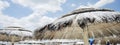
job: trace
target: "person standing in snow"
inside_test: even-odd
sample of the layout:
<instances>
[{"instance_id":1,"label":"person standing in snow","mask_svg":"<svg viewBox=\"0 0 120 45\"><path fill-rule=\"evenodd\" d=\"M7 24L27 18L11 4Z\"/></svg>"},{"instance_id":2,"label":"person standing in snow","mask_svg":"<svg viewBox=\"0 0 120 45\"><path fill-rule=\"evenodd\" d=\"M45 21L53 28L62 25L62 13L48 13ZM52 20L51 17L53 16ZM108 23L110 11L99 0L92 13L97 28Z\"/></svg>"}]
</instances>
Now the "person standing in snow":
<instances>
[{"instance_id":1,"label":"person standing in snow","mask_svg":"<svg viewBox=\"0 0 120 45\"><path fill-rule=\"evenodd\" d=\"M89 41L90 45L92 45L94 42L94 38L90 38Z\"/></svg>"},{"instance_id":2,"label":"person standing in snow","mask_svg":"<svg viewBox=\"0 0 120 45\"><path fill-rule=\"evenodd\" d=\"M106 45L110 45L110 41L108 40L106 43Z\"/></svg>"}]
</instances>

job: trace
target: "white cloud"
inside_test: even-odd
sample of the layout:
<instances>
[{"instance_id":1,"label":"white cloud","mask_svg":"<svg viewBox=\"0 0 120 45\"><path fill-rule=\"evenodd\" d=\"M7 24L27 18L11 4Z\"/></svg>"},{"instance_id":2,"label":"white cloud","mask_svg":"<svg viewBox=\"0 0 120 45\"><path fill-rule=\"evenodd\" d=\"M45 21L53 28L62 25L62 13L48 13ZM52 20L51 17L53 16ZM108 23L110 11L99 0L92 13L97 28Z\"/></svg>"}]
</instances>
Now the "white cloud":
<instances>
[{"instance_id":1,"label":"white cloud","mask_svg":"<svg viewBox=\"0 0 120 45\"><path fill-rule=\"evenodd\" d=\"M46 11L50 11L54 12L60 10L62 10L61 5L61 4L65 2L67 0L53 0L55 1L51 0L12 0L13 2L21 5L27 7L29 7L35 11L42 10Z\"/></svg>"},{"instance_id":2,"label":"white cloud","mask_svg":"<svg viewBox=\"0 0 120 45\"><path fill-rule=\"evenodd\" d=\"M28 28L34 27L33 28L38 26L46 24L51 22L56 18L53 18L45 16L43 15L49 11L52 12L61 11L62 10L61 6L64 2L65 4L65 0L53 0L55 1L51 0L11 0L15 3L21 5L25 7L30 7L33 11L33 13L28 16L24 17L23 17L19 20L21 20L20 23L21 21L21 25L26 25L27 29ZM24 22L22 24L22 21L26 21ZM18 23L19 23L19 22L18 21Z\"/></svg>"},{"instance_id":3,"label":"white cloud","mask_svg":"<svg viewBox=\"0 0 120 45\"><path fill-rule=\"evenodd\" d=\"M4 25L2 26L7 26L13 24L17 22L17 19L6 15L0 14L0 24Z\"/></svg>"},{"instance_id":4,"label":"white cloud","mask_svg":"<svg viewBox=\"0 0 120 45\"><path fill-rule=\"evenodd\" d=\"M0 0L0 27L2 27L10 25L11 23L15 23L17 21L16 18L10 17L6 15L2 14L2 10L3 10L8 7L10 6L8 2Z\"/></svg>"},{"instance_id":5,"label":"white cloud","mask_svg":"<svg viewBox=\"0 0 120 45\"><path fill-rule=\"evenodd\" d=\"M53 18L45 16L45 12L46 14L49 10L49 12L53 12L53 13L57 11L61 11L62 10L61 5L67 1L65 0L13 0L11 1L17 4L22 5L22 6L31 8L33 11L33 13L28 16L24 17L20 18L22 19L17 19L13 17L2 14L1 10L5 9L5 8L10 6L8 2L4 1L2 1L0 0L0 24L2 24L2 26L19 26L29 29L35 29L35 28L46 24L51 22L57 18ZM86 6L84 5L82 5L78 8L84 7L101 7L107 4L114 2L114 0L100 0L94 4L90 4L89 2ZM71 4L72 7L73 5L73 7L77 5L73 4Z\"/></svg>"},{"instance_id":6,"label":"white cloud","mask_svg":"<svg viewBox=\"0 0 120 45\"><path fill-rule=\"evenodd\" d=\"M91 7L98 8L106 5L111 3L115 1L116 0L100 0L94 4L87 3L89 4L85 5L81 5L76 9L81 8L87 8Z\"/></svg>"},{"instance_id":7,"label":"white cloud","mask_svg":"<svg viewBox=\"0 0 120 45\"><path fill-rule=\"evenodd\" d=\"M115 1L116 0L102 0L98 1L95 5L94 3L94 7L101 7L106 5Z\"/></svg>"},{"instance_id":8,"label":"white cloud","mask_svg":"<svg viewBox=\"0 0 120 45\"><path fill-rule=\"evenodd\" d=\"M64 2L65 3L66 0L53 0L55 1L51 0L13 0L11 1L17 4L22 5L22 6L31 8L33 11L33 13L28 16L20 18L22 19L20 20L23 20L31 22L38 22L38 20L40 20L44 15L46 13L49 11L52 12L61 11L62 10L61 6ZM48 18L50 18L49 16ZM54 19L54 18L53 17L53 19ZM44 21L43 20L43 22L44 22Z\"/></svg>"},{"instance_id":9,"label":"white cloud","mask_svg":"<svg viewBox=\"0 0 120 45\"><path fill-rule=\"evenodd\" d=\"M0 0L0 10L6 9L4 8L9 7L9 3L5 1L2 1ZM0 11L0 12L1 12L2 11Z\"/></svg>"},{"instance_id":10,"label":"white cloud","mask_svg":"<svg viewBox=\"0 0 120 45\"><path fill-rule=\"evenodd\" d=\"M72 7L76 7L76 4L72 3L71 6Z\"/></svg>"},{"instance_id":11,"label":"white cloud","mask_svg":"<svg viewBox=\"0 0 120 45\"><path fill-rule=\"evenodd\" d=\"M42 16L49 11L52 12L61 11L62 10L61 5L67 1L65 0L53 0L55 1L51 0L13 0L11 1L17 4L21 5L25 7L30 7L33 11L33 13L28 16L21 18L28 21L29 19L29 21L33 20L37 20L35 19L39 20L41 17Z\"/></svg>"},{"instance_id":12,"label":"white cloud","mask_svg":"<svg viewBox=\"0 0 120 45\"><path fill-rule=\"evenodd\" d=\"M31 8L33 11L33 13L28 16L24 17L23 17L19 19L9 16L5 15L1 13L0 14L0 24L2 24L2 26L20 26L28 29L32 29L32 30L38 27L46 24L51 22L57 18L53 18L45 16L45 13L49 12L48 11L52 12L61 11L62 10L61 6L64 2L65 4L65 0L53 0L55 1L51 0L13 0L11 1L17 4L22 5L22 6ZM2 8L0 8L1 9L5 9L3 8L10 6L9 5L9 3L8 2L4 2L6 3L6 7L5 5L2 0L0 3L0 7L4 7Z\"/></svg>"},{"instance_id":13,"label":"white cloud","mask_svg":"<svg viewBox=\"0 0 120 45\"><path fill-rule=\"evenodd\" d=\"M9 26L18 26L31 30L33 30L40 26L50 23L54 20L56 19L54 18L49 17L42 15L44 16L34 16L30 18L31 17L26 17L19 19L12 17L2 14L0 14L0 23L1 25L0 26L6 27ZM31 16L32 16L32 15L31 14Z\"/></svg>"}]
</instances>

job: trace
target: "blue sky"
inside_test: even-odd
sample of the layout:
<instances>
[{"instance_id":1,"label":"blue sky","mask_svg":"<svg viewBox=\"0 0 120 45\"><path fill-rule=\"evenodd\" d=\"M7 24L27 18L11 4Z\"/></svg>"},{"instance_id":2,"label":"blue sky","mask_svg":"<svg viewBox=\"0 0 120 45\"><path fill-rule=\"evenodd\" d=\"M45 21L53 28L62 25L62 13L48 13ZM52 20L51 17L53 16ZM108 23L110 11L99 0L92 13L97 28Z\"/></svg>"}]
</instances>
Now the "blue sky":
<instances>
[{"instance_id":1,"label":"blue sky","mask_svg":"<svg viewBox=\"0 0 120 45\"><path fill-rule=\"evenodd\" d=\"M24 7L18 4L16 4L10 1L11 0L5 0L9 2L10 6L6 8L3 10L2 10L4 14L9 15L7 16L12 16L16 18L20 18L26 16L27 16L32 13L32 10L28 7Z\"/></svg>"},{"instance_id":2,"label":"blue sky","mask_svg":"<svg viewBox=\"0 0 120 45\"><path fill-rule=\"evenodd\" d=\"M62 4L61 6L63 9L63 11L58 11L54 13L50 12L48 12L47 11L46 16L53 17L60 17L62 15L72 11L81 5L87 5L87 3L89 3L93 4L97 2L98 1L100 0L67 0L66 3ZM30 15L33 11L28 7L24 7L18 4L14 3L13 2L9 0L4 0L7 1L10 3L10 6L3 10L2 12L7 15L10 16L17 18L19 18ZM106 6L104 6L100 8L108 8L113 9L117 11L120 11L120 9L118 8L120 8L119 4L120 4L119 1L120 3L120 0L115 0L113 3L105 5ZM75 7L71 7L72 3L73 4L77 5Z\"/></svg>"},{"instance_id":3,"label":"blue sky","mask_svg":"<svg viewBox=\"0 0 120 45\"><path fill-rule=\"evenodd\" d=\"M4 7L2 8L0 8L1 17L6 17L4 18L0 18L0 27L13 26L21 26L26 28L30 28L39 27L41 25L49 23L53 21L57 18L62 16L63 15L68 13L76 9L84 7L88 7L103 8L108 8L112 9L116 11L119 11L120 13L120 8L119 4L120 0L53 0L55 1L51 0L0 0L0 6Z\"/></svg>"}]
</instances>

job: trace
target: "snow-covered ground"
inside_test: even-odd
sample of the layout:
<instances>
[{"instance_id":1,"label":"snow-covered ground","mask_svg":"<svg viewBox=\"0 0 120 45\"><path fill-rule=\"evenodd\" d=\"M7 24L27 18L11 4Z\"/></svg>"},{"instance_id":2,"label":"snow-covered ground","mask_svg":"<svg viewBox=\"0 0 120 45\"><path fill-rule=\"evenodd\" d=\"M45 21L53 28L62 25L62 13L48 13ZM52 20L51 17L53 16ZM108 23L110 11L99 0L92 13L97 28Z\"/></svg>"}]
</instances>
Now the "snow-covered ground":
<instances>
[{"instance_id":1,"label":"snow-covered ground","mask_svg":"<svg viewBox=\"0 0 120 45\"><path fill-rule=\"evenodd\" d=\"M14 45L83 45L85 43L83 41L79 40L75 39L77 40L69 40L65 39L59 40L60 39L56 39L54 40L28 40L16 42L15 41ZM11 42L1 41L0 40L0 45L12 45ZM100 44L94 44L97 45L102 45ZM120 44L116 44L119 45L120 45Z\"/></svg>"},{"instance_id":2,"label":"snow-covered ground","mask_svg":"<svg viewBox=\"0 0 120 45\"><path fill-rule=\"evenodd\" d=\"M0 41L0 45L5 45L3 44L10 45L11 45L11 42L4 41Z\"/></svg>"},{"instance_id":3,"label":"snow-covered ground","mask_svg":"<svg viewBox=\"0 0 120 45\"><path fill-rule=\"evenodd\" d=\"M65 39L59 40L60 39L56 39L54 40L35 40L37 41L33 40L28 40L16 42L15 41L14 45L72 45L77 44L75 45L80 44L84 44L84 42L80 40L75 39L77 40L69 40ZM4 44L7 45L11 45L11 42L6 42L0 41L0 45Z\"/></svg>"}]
</instances>

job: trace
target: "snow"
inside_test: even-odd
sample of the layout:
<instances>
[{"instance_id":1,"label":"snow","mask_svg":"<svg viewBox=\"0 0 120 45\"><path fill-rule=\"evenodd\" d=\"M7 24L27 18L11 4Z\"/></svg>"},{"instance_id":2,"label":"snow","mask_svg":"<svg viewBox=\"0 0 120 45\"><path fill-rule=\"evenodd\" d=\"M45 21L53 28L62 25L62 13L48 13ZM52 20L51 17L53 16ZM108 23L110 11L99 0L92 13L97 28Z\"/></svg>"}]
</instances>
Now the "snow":
<instances>
[{"instance_id":1,"label":"snow","mask_svg":"<svg viewBox=\"0 0 120 45\"><path fill-rule=\"evenodd\" d=\"M76 14L68 16L61 18L60 18L53 22L53 24L59 23L60 21L61 24L65 22L71 20L75 20L73 19L77 20L81 20L86 21L84 20L83 19L89 18L91 21L94 17L95 18L95 22L104 22L103 18L104 19L105 18L109 21L114 21L117 16L120 18L120 13L119 12L115 12L103 11L97 11L95 12L89 12ZM83 21L79 21L81 22ZM75 19L75 17L76 17L76 18Z\"/></svg>"},{"instance_id":2,"label":"snow","mask_svg":"<svg viewBox=\"0 0 120 45\"><path fill-rule=\"evenodd\" d=\"M120 16L120 13L118 12L114 12L110 11L112 12L106 11L98 11L94 12L89 12L76 14L67 16L59 19L53 22L52 25L55 25L56 27L60 25L58 24L62 25L67 22L69 23L72 19L72 21L75 20L75 22L81 23L79 25L83 23L85 24L88 23L86 24L91 23L96 23L109 22L115 21L116 22L120 22L120 18L119 20ZM117 18L119 19L116 19Z\"/></svg>"},{"instance_id":3,"label":"snow","mask_svg":"<svg viewBox=\"0 0 120 45\"><path fill-rule=\"evenodd\" d=\"M70 13L67 14L70 15L82 13L91 12L102 11L106 11L113 12L114 10L109 9L105 8L107 9L99 8L79 8L81 9L77 9L73 11Z\"/></svg>"},{"instance_id":4,"label":"snow","mask_svg":"<svg viewBox=\"0 0 120 45\"><path fill-rule=\"evenodd\" d=\"M110 22L111 21L115 21L116 16L119 16L120 19L120 13L116 12L107 12L109 11L103 12L99 11L97 12L91 12L78 14L76 17L77 17L76 20L79 20L77 19L85 21L82 19L89 18L91 21L94 17L96 23L97 22L104 22L103 18L104 19L108 19L106 20Z\"/></svg>"},{"instance_id":5,"label":"snow","mask_svg":"<svg viewBox=\"0 0 120 45\"><path fill-rule=\"evenodd\" d=\"M16 42L15 41L14 45L38 45L42 44L49 45L57 45L55 44L62 45L72 45L78 42L82 42L82 40L78 39L73 40L71 39L72 40L66 39L55 39L51 40L27 40ZM11 45L11 42L6 42L0 41L0 45L1 44Z\"/></svg>"},{"instance_id":6,"label":"snow","mask_svg":"<svg viewBox=\"0 0 120 45\"><path fill-rule=\"evenodd\" d=\"M33 35L32 32L23 31L15 30L1 30L0 33L4 33L7 34L12 35L25 36L32 36Z\"/></svg>"},{"instance_id":7,"label":"snow","mask_svg":"<svg viewBox=\"0 0 120 45\"><path fill-rule=\"evenodd\" d=\"M32 33L31 32L21 31L13 31L9 34L11 35L15 35L26 36L32 36Z\"/></svg>"},{"instance_id":8,"label":"snow","mask_svg":"<svg viewBox=\"0 0 120 45\"><path fill-rule=\"evenodd\" d=\"M72 19L76 18L75 17L75 15L71 15L73 16L68 16L63 18L59 18L59 19L54 21L54 23L51 23L47 25L48 27L48 29L52 30L56 30L54 29L58 30L59 29L61 25L63 26L62 24L64 24L72 22ZM44 28L45 26L44 27L40 27L40 28ZM64 25L64 27L65 26L67 25ZM38 30L39 30L39 29L38 28Z\"/></svg>"},{"instance_id":9,"label":"snow","mask_svg":"<svg viewBox=\"0 0 120 45\"><path fill-rule=\"evenodd\" d=\"M82 28L83 28L87 25L93 24L94 22L94 24L101 23L106 22L104 23L111 22L120 22L120 13L118 12L116 12L112 10L101 11L106 9L94 9L93 11L89 12L90 11L86 12L80 13L79 14L79 10L75 12L78 12L78 13L74 13L74 10L73 13L75 14L68 14L60 18L59 18L51 23L39 28L39 29L36 29L38 30L40 29L43 30L46 28L46 26L48 30L58 30L64 27L66 27L74 22L77 23L78 23L78 25ZM86 11L86 10L82 10L85 11ZM86 9L88 10L90 9ZM91 8L90 10L92 10ZM97 11L96 12L96 10L97 10ZM43 28L44 28L44 29L43 29Z\"/></svg>"},{"instance_id":10,"label":"snow","mask_svg":"<svg viewBox=\"0 0 120 45\"><path fill-rule=\"evenodd\" d=\"M80 45L85 43L79 39L74 40L62 39L55 39L53 40L27 40L18 42L14 42L14 45L43 45L41 44L46 45ZM11 45L11 42L8 42L0 41L0 45L2 44ZM95 44L98 45L102 45L100 44ZM119 45L120 45L120 44L116 44Z\"/></svg>"},{"instance_id":11,"label":"snow","mask_svg":"<svg viewBox=\"0 0 120 45\"><path fill-rule=\"evenodd\" d=\"M36 40L38 41L33 40L29 40L19 41L22 42L30 42L33 43L31 42L37 43L50 42L82 42L82 40L78 39L73 39L75 40L71 39L54 39L50 40Z\"/></svg>"},{"instance_id":12,"label":"snow","mask_svg":"<svg viewBox=\"0 0 120 45\"><path fill-rule=\"evenodd\" d=\"M100 23L107 22L105 23L110 22L114 22L112 21L116 22L120 22L120 12L116 12L113 10L108 9L94 8L85 8L81 9L78 9L74 11L73 11L70 13L65 15L60 18L59 18L51 23L49 24L44 25L46 26L38 27L40 28L36 30L40 30L43 31L46 27L48 31L49 30L58 30L64 27L68 27L67 26L72 24L73 22L78 23L78 25L82 28L83 28L87 25L89 25L93 23L96 24L96 23Z\"/></svg>"},{"instance_id":13,"label":"snow","mask_svg":"<svg viewBox=\"0 0 120 45\"><path fill-rule=\"evenodd\" d=\"M84 44L84 42L78 42L75 44Z\"/></svg>"},{"instance_id":14,"label":"snow","mask_svg":"<svg viewBox=\"0 0 120 45\"><path fill-rule=\"evenodd\" d=\"M74 19L74 23L75 22L79 23L80 26L82 23L87 24L92 23L96 23L109 22L115 21L116 22L120 22L120 18L119 20L120 16L120 13L119 12L107 11L96 11L94 12L79 13L77 14L67 16L65 17L60 18L56 20L52 23L51 24L51 25L47 27L51 27L51 29L54 30L61 26L61 25L64 26L62 25L67 25L67 23L69 23L73 21ZM118 18L118 19L117 20L117 18ZM86 26L86 25L85 24L85 26ZM82 28L83 28L83 27L82 26ZM53 28L54 29L52 29L52 28Z\"/></svg>"},{"instance_id":15,"label":"snow","mask_svg":"<svg viewBox=\"0 0 120 45\"><path fill-rule=\"evenodd\" d=\"M67 16L68 17L60 18L54 21L53 23L54 25L58 25L58 23L61 23L60 25L65 23L64 22L69 22L71 20L75 18L75 15ZM63 23L62 23L63 22Z\"/></svg>"},{"instance_id":16,"label":"snow","mask_svg":"<svg viewBox=\"0 0 120 45\"><path fill-rule=\"evenodd\" d=\"M0 33L4 33L8 34L12 31L10 30L1 30Z\"/></svg>"},{"instance_id":17,"label":"snow","mask_svg":"<svg viewBox=\"0 0 120 45\"><path fill-rule=\"evenodd\" d=\"M28 43L35 44L39 44L52 45L57 45L55 44L60 45L72 45L78 42L83 42L82 40L78 39L73 40L71 39L72 40L68 39L54 39L52 40L35 40L37 41L33 40L27 40L18 42L18 43L23 44L30 44ZM79 44L80 44L81 43L79 43Z\"/></svg>"},{"instance_id":18,"label":"snow","mask_svg":"<svg viewBox=\"0 0 120 45\"><path fill-rule=\"evenodd\" d=\"M11 45L11 42L8 42L0 41L0 45L4 44L9 45Z\"/></svg>"}]
</instances>

